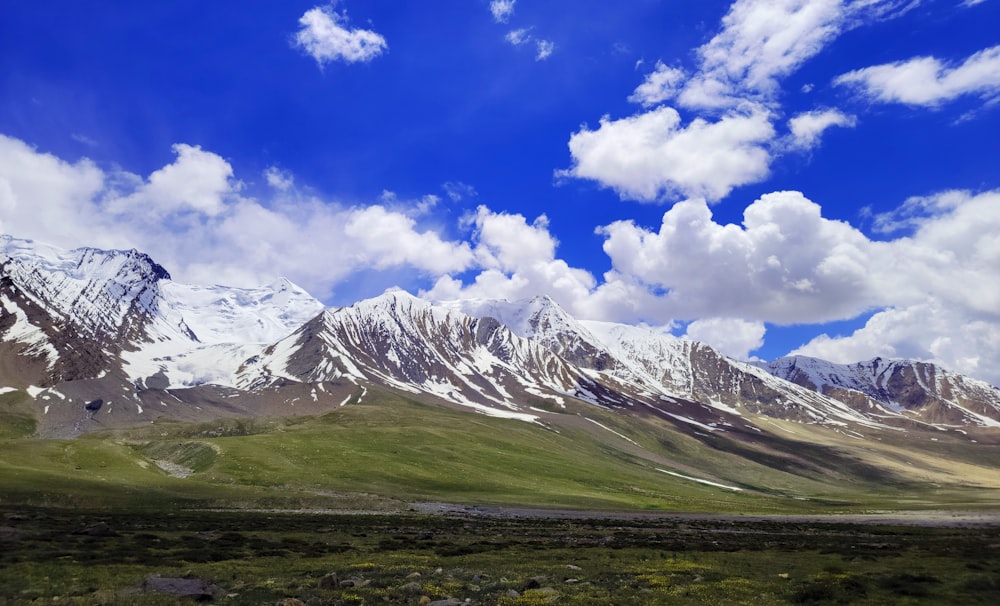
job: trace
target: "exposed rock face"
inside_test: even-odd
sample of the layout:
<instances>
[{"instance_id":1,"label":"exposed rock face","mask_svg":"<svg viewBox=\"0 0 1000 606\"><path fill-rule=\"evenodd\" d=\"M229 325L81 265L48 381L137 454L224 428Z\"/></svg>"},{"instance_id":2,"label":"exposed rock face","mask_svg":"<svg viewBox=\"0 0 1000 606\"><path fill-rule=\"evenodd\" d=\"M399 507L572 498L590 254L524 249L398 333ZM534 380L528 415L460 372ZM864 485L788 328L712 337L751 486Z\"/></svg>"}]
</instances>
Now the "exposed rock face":
<instances>
[{"instance_id":1,"label":"exposed rock face","mask_svg":"<svg viewBox=\"0 0 1000 606\"><path fill-rule=\"evenodd\" d=\"M886 360L879 358L854 364L840 365L809 357L797 356L776 359L765 367L776 376L839 400L859 411L882 416L901 414L929 423L951 425L975 425L1000 426L1000 390L984 382L953 373L929 363L904 360Z\"/></svg>"},{"instance_id":2,"label":"exposed rock face","mask_svg":"<svg viewBox=\"0 0 1000 606\"><path fill-rule=\"evenodd\" d=\"M565 361L538 343L519 337L493 317L475 318L455 310L430 304L401 291L394 291L349 307L328 310L248 363L239 371L238 384L250 390L285 381L313 382L343 379L358 383L369 381L411 392L429 394L491 414L527 419L534 418L521 403L529 396L546 397L558 402L588 380Z\"/></svg>"}]
</instances>

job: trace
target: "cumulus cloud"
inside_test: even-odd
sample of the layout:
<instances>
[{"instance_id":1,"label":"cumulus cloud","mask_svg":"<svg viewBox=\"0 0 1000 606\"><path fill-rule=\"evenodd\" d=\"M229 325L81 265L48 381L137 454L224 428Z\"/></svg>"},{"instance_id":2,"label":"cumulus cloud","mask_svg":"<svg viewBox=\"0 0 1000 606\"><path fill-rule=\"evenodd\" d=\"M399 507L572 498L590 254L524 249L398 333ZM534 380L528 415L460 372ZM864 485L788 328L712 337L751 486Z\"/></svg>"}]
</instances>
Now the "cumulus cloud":
<instances>
[{"instance_id":1,"label":"cumulus cloud","mask_svg":"<svg viewBox=\"0 0 1000 606\"><path fill-rule=\"evenodd\" d=\"M791 146L800 149L811 149L817 146L823 133L829 128L837 126L842 127L854 127L857 121L855 117L833 109L827 109L798 114L789 121L789 129L791 133Z\"/></svg>"},{"instance_id":2,"label":"cumulus cloud","mask_svg":"<svg viewBox=\"0 0 1000 606\"><path fill-rule=\"evenodd\" d=\"M392 196L370 205L339 205L304 192L291 183L264 201L247 196L233 167L219 155L192 145L175 145L173 160L146 176L100 167L87 159L71 162L36 150L18 139L0 136L0 231L69 248L83 245L146 250L183 282L257 285L284 274L324 299L343 282L364 271L402 271L423 276L431 298L490 297L518 299L547 293L580 318L668 325L674 320L688 322L687 334L743 359L759 345L765 322L814 324L872 313L865 326L851 334L819 337L797 351L845 362L881 355L924 359L1000 384L1000 190L978 193L951 191L907 200L896 210L875 217L886 239L874 240L845 222L824 218L821 207L796 191L765 194L745 208L741 224L719 223L704 199L686 199L666 211L655 230L624 220L599 228L612 268L601 277L561 259L547 218L497 212L482 206L463 220L469 236L455 241L421 226L417 204L400 203Z\"/></svg>"},{"instance_id":3,"label":"cumulus cloud","mask_svg":"<svg viewBox=\"0 0 1000 606\"><path fill-rule=\"evenodd\" d=\"M745 359L762 344L765 324L815 324L873 314L864 327L849 335L819 337L795 352L850 363L878 355L926 360L1000 384L1000 239L1000 190L975 194L956 190L907 201L893 214L906 232L892 240L873 240L849 224L824 217L820 206L797 192L773 192L749 204L739 225L716 222L704 199L685 200L667 210L655 231L624 220L599 228L612 269L599 278L560 259L545 216L530 221L521 215L494 212L482 206L468 220L476 272L463 281L452 274L443 276L424 294L438 300L473 297L519 299L547 293L579 318L660 325L689 321L685 337L707 342L733 356Z\"/></svg>"},{"instance_id":4,"label":"cumulus cloud","mask_svg":"<svg viewBox=\"0 0 1000 606\"><path fill-rule=\"evenodd\" d=\"M880 19L893 18L915 7L920 0L736 0L722 19L718 33L696 50L696 64L693 70L670 67L660 61L628 98L644 107L646 112L615 120L605 116L596 132L585 129L571 135L570 146L574 166L560 175L590 179L615 190L624 198L673 202L684 196L702 196L714 201L727 195L735 186L759 182L768 176L772 157L795 148L810 148L819 143L821 132L832 125L850 126L851 117L830 113L799 117L789 140L777 140L772 120L780 114L780 83L847 30ZM662 104L669 102L696 115L687 130L670 123L678 111ZM681 168L674 166L678 156L694 158L718 171L718 177L689 164ZM679 136L685 131L712 134L712 139Z\"/></svg>"},{"instance_id":5,"label":"cumulus cloud","mask_svg":"<svg viewBox=\"0 0 1000 606\"><path fill-rule=\"evenodd\" d=\"M948 66L935 57L920 57L904 61L868 67L843 74L834 80L835 84L852 87L870 100L885 103L899 103L916 106L935 107L964 95L975 94L987 98L994 98L1000 95L1000 46L995 46L975 53L958 65Z\"/></svg>"},{"instance_id":6,"label":"cumulus cloud","mask_svg":"<svg viewBox=\"0 0 1000 606\"><path fill-rule=\"evenodd\" d=\"M481 205L466 221L473 230L472 237L477 264L481 269L469 285L451 276L443 276L424 295L435 300L448 300L460 298L502 298L513 300L548 294L573 311L580 311L577 303L586 301L598 283L588 271L570 266L556 256L557 241L549 231L547 219L543 214L529 223L523 215L494 212Z\"/></svg>"},{"instance_id":7,"label":"cumulus cloud","mask_svg":"<svg viewBox=\"0 0 1000 606\"><path fill-rule=\"evenodd\" d=\"M791 353L821 358L840 363L847 364L876 357L901 358L932 362L954 371L985 380L994 385L1000 385L1000 323L993 320L970 317L965 311L932 298L925 303L899 308L891 308L880 312L871 317L862 328L847 336L831 336L823 334Z\"/></svg>"},{"instance_id":8,"label":"cumulus cloud","mask_svg":"<svg viewBox=\"0 0 1000 606\"><path fill-rule=\"evenodd\" d=\"M556 175L591 179L618 192L620 197L648 201L680 195L699 196L714 201L726 196L736 186L758 181L768 176L771 154L765 146L775 135L767 113L759 111L748 114L729 114L714 122L699 118L682 126L680 114L672 107L662 106L649 112L618 120L603 117L597 130L590 130L585 126L571 136L569 145L574 166Z\"/></svg>"},{"instance_id":9,"label":"cumulus cloud","mask_svg":"<svg viewBox=\"0 0 1000 606\"><path fill-rule=\"evenodd\" d=\"M507 23L514 12L516 0L492 0L490 3L490 10L494 20L498 23Z\"/></svg>"},{"instance_id":10,"label":"cumulus cloud","mask_svg":"<svg viewBox=\"0 0 1000 606\"><path fill-rule=\"evenodd\" d=\"M762 322L754 322L736 318L709 318L689 323L683 338L708 343L728 356L742 360L749 360L751 352L763 346L766 329Z\"/></svg>"},{"instance_id":11,"label":"cumulus cloud","mask_svg":"<svg viewBox=\"0 0 1000 606\"><path fill-rule=\"evenodd\" d=\"M1000 191L979 193L953 191L909 200L887 218L906 233L894 239L876 242L846 223L823 218L820 207L795 191L766 194L746 208L741 226L715 222L703 200L682 201L664 214L662 224L655 232L628 222L617 222L600 229L614 267L597 291L617 282L655 295L655 312L665 317L700 320L734 318L752 322L816 324L876 312L863 328L848 336L820 336L797 352L849 363L878 355L928 360L1000 384L1000 238ZM635 299L640 317L654 313L641 298Z\"/></svg>"},{"instance_id":12,"label":"cumulus cloud","mask_svg":"<svg viewBox=\"0 0 1000 606\"><path fill-rule=\"evenodd\" d=\"M105 189L105 174L94 163L86 159L68 163L53 155L40 152L18 139L0 135L0 229L9 234L27 237L36 237L56 245L80 246L78 238L82 226L95 227L88 218L94 201ZM95 245L100 246L109 241L109 234L98 224L99 229L90 231Z\"/></svg>"},{"instance_id":13,"label":"cumulus cloud","mask_svg":"<svg viewBox=\"0 0 1000 606\"><path fill-rule=\"evenodd\" d=\"M338 13L334 10L336 0L331 5L315 7L306 11L299 20L300 28L293 38L293 45L313 57L320 66L335 61L343 61L347 63L368 62L382 54L388 47L385 38L374 31L356 28L349 28L349 21L346 12Z\"/></svg>"},{"instance_id":14,"label":"cumulus cloud","mask_svg":"<svg viewBox=\"0 0 1000 606\"><path fill-rule=\"evenodd\" d=\"M672 98L676 93L678 85L683 81L685 74L682 69L670 67L661 61L657 61L654 71L647 75L643 83L638 86L628 100L647 107L656 105Z\"/></svg>"},{"instance_id":15,"label":"cumulus cloud","mask_svg":"<svg viewBox=\"0 0 1000 606\"><path fill-rule=\"evenodd\" d=\"M681 201L664 214L660 227L653 232L628 221L619 221L600 229L606 239L604 247L618 273L653 289L665 291L660 302L675 318L724 317L781 323L816 322L852 317L880 302L869 280L873 243L848 224L823 218L820 207L797 192L777 192L763 196L744 210L743 225L717 223L703 198Z\"/></svg>"},{"instance_id":16,"label":"cumulus cloud","mask_svg":"<svg viewBox=\"0 0 1000 606\"><path fill-rule=\"evenodd\" d=\"M421 229L413 216L384 205L344 206L301 194L291 185L266 203L243 196L231 165L218 155L195 146L174 145L175 160L145 177L121 171L105 171L86 159L72 164L39 151L16 139L0 136L0 230L68 248L87 245L109 248L136 248L150 253L179 280L195 283L224 283L239 286L259 285L285 275L320 297L326 297L337 284L358 271L403 268L433 277L444 273L461 272L475 264L472 248L467 243L447 241L433 231Z\"/></svg>"},{"instance_id":17,"label":"cumulus cloud","mask_svg":"<svg viewBox=\"0 0 1000 606\"><path fill-rule=\"evenodd\" d=\"M110 201L107 206L110 211L117 214L141 214L146 221L159 221L168 216L189 212L214 217L222 212L229 196L238 192L240 184L232 179L233 175L231 166L222 158L214 153L203 151L200 147L177 143L172 148L177 157L174 162L155 171L130 195Z\"/></svg>"}]
</instances>

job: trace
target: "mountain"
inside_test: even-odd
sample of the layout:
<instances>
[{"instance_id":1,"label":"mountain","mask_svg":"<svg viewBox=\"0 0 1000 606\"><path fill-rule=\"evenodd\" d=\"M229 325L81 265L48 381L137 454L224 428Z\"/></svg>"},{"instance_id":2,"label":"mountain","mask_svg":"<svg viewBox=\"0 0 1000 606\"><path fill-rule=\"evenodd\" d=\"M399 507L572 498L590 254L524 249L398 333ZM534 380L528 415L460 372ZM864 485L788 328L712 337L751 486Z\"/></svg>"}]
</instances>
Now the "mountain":
<instances>
[{"instance_id":1,"label":"mountain","mask_svg":"<svg viewBox=\"0 0 1000 606\"><path fill-rule=\"evenodd\" d=\"M225 395L215 385L224 385L241 362L267 344L287 334L324 308L319 302L285 279L259 289L189 286L173 282L168 272L143 252L81 248L69 251L9 236L0 236L0 388L26 390L42 404L42 427L71 435L107 424L143 423L144 411L154 406L166 409L168 416L192 419L233 408L226 402L212 403ZM177 395L176 388L202 388L191 393ZM62 405L76 400L80 406Z\"/></svg>"},{"instance_id":2,"label":"mountain","mask_svg":"<svg viewBox=\"0 0 1000 606\"><path fill-rule=\"evenodd\" d=\"M654 329L614 323L576 320L549 297L543 296L520 302L482 300L446 302L442 305L481 317L495 317L519 336L539 343L588 374L596 382L629 396L631 401L644 403L689 419L693 412L689 405L681 416L679 409L681 402L698 403L694 417L701 420L727 422L719 414L739 416L748 413L795 420L842 425L848 422L870 425L879 423L837 400L822 396L814 391L779 379L761 368L731 359L705 344L681 339Z\"/></svg>"},{"instance_id":3,"label":"mountain","mask_svg":"<svg viewBox=\"0 0 1000 606\"><path fill-rule=\"evenodd\" d=\"M518 336L493 317L475 318L459 311L434 305L397 289L348 307L327 310L244 366L239 373L237 385L251 390L288 380L306 383L345 380L355 383L370 382L391 386L406 392L426 394L497 416L534 420L529 403L545 399L558 404L586 379L572 366L539 343Z\"/></svg>"},{"instance_id":4,"label":"mountain","mask_svg":"<svg viewBox=\"0 0 1000 606\"><path fill-rule=\"evenodd\" d=\"M984 382L949 371L928 363L908 360L886 360L879 358L853 364L835 364L819 359L802 356L792 356L777 359L765 365L766 369L776 376L838 400L871 417L891 418L901 415L924 423L955 426L974 425L1000 428L1000 390Z\"/></svg>"},{"instance_id":5,"label":"mountain","mask_svg":"<svg viewBox=\"0 0 1000 606\"><path fill-rule=\"evenodd\" d=\"M651 328L575 319L548 296L521 301L471 300L432 303L398 290L345 307L328 309L286 279L257 289L186 285L174 282L167 271L141 251L64 250L4 235L0 241L0 388L26 390L43 405L44 427L70 435L111 424L139 423L158 416L185 419L210 418L214 415L295 414L324 410L362 399L368 388L379 387L486 414L542 423L551 417L594 406L702 432L761 432L768 419L853 432L910 429L920 423L939 429L1000 426L1000 392L984 383L924 363L876 360L847 367L805 358L782 358L762 367L731 359L706 344L683 340ZM102 400L101 412L58 403Z\"/></svg>"}]
</instances>

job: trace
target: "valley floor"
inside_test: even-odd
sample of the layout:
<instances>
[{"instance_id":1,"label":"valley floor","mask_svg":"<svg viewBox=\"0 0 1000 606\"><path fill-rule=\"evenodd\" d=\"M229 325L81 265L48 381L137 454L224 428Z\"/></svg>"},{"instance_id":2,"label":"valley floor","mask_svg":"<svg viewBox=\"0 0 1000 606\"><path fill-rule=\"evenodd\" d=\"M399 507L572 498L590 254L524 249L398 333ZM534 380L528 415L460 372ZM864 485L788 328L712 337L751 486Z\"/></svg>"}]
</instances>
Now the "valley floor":
<instances>
[{"instance_id":1,"label":"valley floor","mask_svg":"<svg viewBox=\"0 0 1000 606\"><path fill-rule=\"evenodd\" d=\"M437 509L435 514L415 512L345 515L239 511L84 511L31 507L0 508L0 604L172 604L193 598L223 604L469 604L492 605L576 604L625 606L637 604L994 604L1000 589L1000 526L993 517L955 518L950 514L909 519L702 516L698 514L620 514L523 510Z\"/></svg>"},{"instance_id":2,"label":"valley floor","mask_svg":"<svg viewBox=\"0 0 1000 606\"><path fill-rule=\"evenodd\" d=\"M896 510L872 511L868 513L844 514L795 515L787 514L765 515L726 514L685 512L592 511L587 510L468 506L443 503L413 503L413 507L419 512L431 514L449 514L509 518L555 519L597 519L637 521L661 519L711 521L723 523L750 522L781 522L801 524L831 524L888 525L935 527L955 527L1000 526L1000 511L992 510L975 511L949 510Z\"/></svg>"}]
</instances>

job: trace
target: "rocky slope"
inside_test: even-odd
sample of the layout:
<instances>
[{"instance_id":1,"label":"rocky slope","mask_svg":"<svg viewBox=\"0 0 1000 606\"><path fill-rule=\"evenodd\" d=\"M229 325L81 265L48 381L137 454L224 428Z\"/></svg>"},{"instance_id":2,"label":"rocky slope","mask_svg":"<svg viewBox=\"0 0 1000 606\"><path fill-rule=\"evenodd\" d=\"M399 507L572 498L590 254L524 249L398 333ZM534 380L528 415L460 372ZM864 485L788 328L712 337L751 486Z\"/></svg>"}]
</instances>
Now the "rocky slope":
<instances>
[{"instance_id":1,"label":"rocky slope","mask_svg":"<svg viewBox=\"0 0 1000 606\"><path fill-rule=\"evenodd\" d=\"M776 376L838 400L871 417L891 418L900 415L927 423L952 426L975 425L1000 428L1000 390L984 382L951 372L931 364L908 360L885 360L880 358L848 365L831 363L823 360L801 356L778 358L764 367Z\"/></svg>"}]
</instances>

